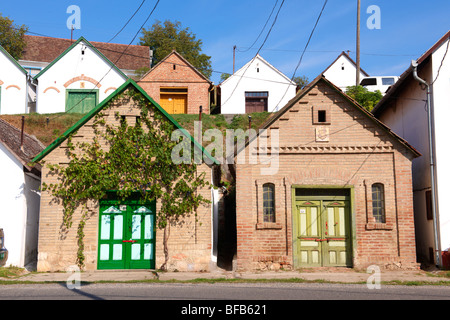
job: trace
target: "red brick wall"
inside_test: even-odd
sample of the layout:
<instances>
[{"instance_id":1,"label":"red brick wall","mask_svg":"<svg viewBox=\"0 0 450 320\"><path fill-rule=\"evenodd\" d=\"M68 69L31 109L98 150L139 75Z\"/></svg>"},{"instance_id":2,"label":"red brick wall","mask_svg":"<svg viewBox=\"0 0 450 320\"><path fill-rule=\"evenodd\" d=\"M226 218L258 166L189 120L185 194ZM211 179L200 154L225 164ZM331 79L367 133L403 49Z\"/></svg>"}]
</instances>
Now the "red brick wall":
<instances>
[{"instance_id":1,"label":"red brick wall","mask_svg":"<svg viewBox=\"0 0 450 320\"><path fill-rule=\"evenodd\" d=\"M412 192L411 163L412 153L359 110L321 80L309 93L303 97L289 110L271 125L267 139L270 145L272 130L279 130L279 168L275 175L262 175L260 169L269 166L259 163L255 165L236 164L236 213L237 235L237 269L293 268L292 202L292 191L295 186L314 186L318 188L328 186L340 186L352 189L352 205L351 219L353 236L352 253L354 267L363 268L373 264L383 267L417 267L416 260ZM386 224L376 224L372 215L371 188L372 183L383 183L385 191ZM276 223L262 223L262 185L269 182L275 184ZM323 108L329 111L329 142L316 142L315 129L313 122L313 110ZM248 157L248 146L246 152Z\"/></svg>"},{"instance_id":2,"label":"red brick wall","mask_svg":"<svg viewBox=\"0 0 450 320\"><path fill-rule=\"evenodd\" d=\"M209 96L210 83L201 76L176 54L172 54L155 67L137 83L158 103L160 103L160 88L162 87L177 88L187 88L188 92L187 103L187 114L199 114L199 107L202 106L202 112L209 114L210 109Z\"/></svg>"}]
</instances>

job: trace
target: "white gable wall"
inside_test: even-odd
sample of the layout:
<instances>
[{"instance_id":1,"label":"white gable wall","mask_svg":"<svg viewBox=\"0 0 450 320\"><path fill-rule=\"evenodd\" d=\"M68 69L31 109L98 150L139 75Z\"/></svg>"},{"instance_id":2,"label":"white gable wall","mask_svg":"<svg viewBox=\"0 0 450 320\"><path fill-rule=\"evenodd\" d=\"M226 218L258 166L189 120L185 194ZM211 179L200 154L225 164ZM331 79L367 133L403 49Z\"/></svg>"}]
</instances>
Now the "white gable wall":
<instances>
[{"instance_id":1,"label":"white gable wall","mask_svg":"<svg viewBox=\"0 0 450 320\"><path fill-rule=\"evenodd\" d=\"M292 83L289 79L267 63L257 56L255 58L221 84L221 114L245 114L245 91L261 92L266 91L269 93L268 100L268 112L275 112L282 108L291 99L296 95L296 85Z\"/></svg>"},{"instance_id":2,"label":"white gable wall","mask_svg":"<svg viewBox=\"0 0 450 320\"><path fill-rule=\"evenodd\" d=\"M0 114L17 114L26 112L26 99L27 81L25 72L17 65L0 49Z\"/></svg>"},{"instance_id":3,"label":"white gable wall","mask_svg":"<svg viewBox=\"0 0 450 320\"><path fill-rule=\"evenodd\" d=\"M93 89L98 90L99 94L98 102L100 102L126 81L126 77L121 74L113 67L99 54L92 48L81 41L37 78L38 82L37 97L37 113L50 113L65 112L66 98L66 90L71 89L85 89L89 90ZM68 82L78 77L79 79L71 83ZM96 87L96 83L100 81L100 87ZM81 53L84 48L84 54Z\"/></svg>"},{"instance_id":4,"label":"white gable wall","mask_svg":"<svg viewBox=\"0 0 450 320\"><path fill-rule=\"evenodd\" d=\"M330 81L338 87L345 92L348 86L356 86L356 68L353 62L350 61L345 55L341 55L324 73L324 76ZM360 72L360 80L367 76L362 72Z\"/></svg>"}]
</instances>

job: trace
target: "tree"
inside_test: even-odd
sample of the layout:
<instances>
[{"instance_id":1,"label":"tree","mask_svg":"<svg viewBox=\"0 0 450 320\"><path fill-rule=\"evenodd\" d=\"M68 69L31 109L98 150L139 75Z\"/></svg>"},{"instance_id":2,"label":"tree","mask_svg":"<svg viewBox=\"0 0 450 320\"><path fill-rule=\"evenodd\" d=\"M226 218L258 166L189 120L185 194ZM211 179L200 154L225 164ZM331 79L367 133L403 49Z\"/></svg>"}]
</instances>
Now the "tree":
<instances>
[{"instance_id":1,"label":"tree","mask_svg":"<svg viewBox=\"0 0 450 320\"><path fill-rule=\"evenodd\" d=\"M355 100L368 111L371 112L372 110L375 106L381 99L383 97L382 93L378 90L374 92L369 91L368 89L362 86L349 86L346 91L347 95L348 95Z\"/></svg>"},{"instance_id":2,"label":"tree","mask_svg":"<svg viewBox=\"0 0 450 320\"><path fill-rule=\"evenodd\" d=\"M201 53L202 49L202 41L197 39L195 34L194 34L187 28L182 29L181 22L177 21L174 23L168 20L166 20L162 25L160 21L156 21L149 30L144 28L140 40L140 45L149 46L152 51L153 49L153 65L157 63L167 56L172 50L176 50L181 55L208 78L210 78L212 73L211 62L211 57Z\"/></svg>"},{"instance_id":3,"label":"tree","mask_svg":"<svg viewBox=\"0 0 450 320\"><path fill-rule=\"evenodd\" d=\"M23 51L26 45L24 38L24 34L28 31L28 27L25 25L20 26L12 24L15 22L7 17L3 17L0 12L0 44L14 59L19 60L22 56Z\"/></svg>"},{"instance_id":4,"label":"tree","mask_svg":"<svg viewBox=\"0 0 450 320\"><path fill-rule=\"evenodd\" d=\"M132 88L117 97L95 116L93 124L94 134L92 141L72 142L72 135L68 137L66 152L70 160L68 164L47 164L51 174L57 175L59 179L57 184L42 184L42 191L47 190L63 204L64 214L62 232L72 226L72 216L77 208L82 208L82 214L77 232L78 244L77 263L81 268L84 264L83 243L85 221L89 218L87 207L89 201L97 201L105 197L108 191L115 190L120 200L125 200L132 194L138 192L141 200L145 202L157 199L161 202L161 207L156 214L156 224L164 233L163 242L165 261L160 268L166 270L169 257L168 243L169 233L168 228L172 225L183 222L183 218L195 213L198 207L210 202L196 191L208 184L204 174L197 174L197 164L193 161L194 151L191 155L190 163L173 163L172 158L172 150L178 143L171 140L172 132L177 128L161 114L155 111L150 102L138 92ZM131 99L141 107L140 121L135 126L130 126L116 113L116 122L121 124L106 124L105 116L118 99Z\"/></svg>"},{"instance_id":5,"label":"tree","mask_svg":"<svg viewBox=\"0 0 450 320\"><path fill-rule=\"evenodd\" d=\"M222 73L220 77L220 82L222 82L229 78L230 76L231 78L231 74L227 73Z\"/></svg>"},{"instance_id":6,"label":"tree","mask_svg":"<svg viewBox=\"0 0 450 320\"><path fill-rule=\"evenodd\" d=\"M308 78L305 76L296 76L298 77L294 77L293 80L298 86L300 91L301 90L309 83L309 82Z\"/></svg>"}]
</instances>

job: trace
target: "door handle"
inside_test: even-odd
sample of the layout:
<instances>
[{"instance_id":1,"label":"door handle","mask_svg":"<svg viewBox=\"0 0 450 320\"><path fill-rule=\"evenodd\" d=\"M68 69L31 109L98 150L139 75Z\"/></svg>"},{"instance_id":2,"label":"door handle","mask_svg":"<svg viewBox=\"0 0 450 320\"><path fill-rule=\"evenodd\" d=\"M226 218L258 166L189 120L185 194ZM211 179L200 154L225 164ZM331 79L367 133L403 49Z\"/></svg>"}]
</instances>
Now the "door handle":
<instances>
[{"instance_id":1,"label":"door handle","mask_svg":"<svg viewBox=\"0 0 450 320\"><path fill-rule=\"evenodd\" d=\"M134 243L138 241L134 240L123 240L122 242L130 243Z\"/></svg>"}]
</instances>

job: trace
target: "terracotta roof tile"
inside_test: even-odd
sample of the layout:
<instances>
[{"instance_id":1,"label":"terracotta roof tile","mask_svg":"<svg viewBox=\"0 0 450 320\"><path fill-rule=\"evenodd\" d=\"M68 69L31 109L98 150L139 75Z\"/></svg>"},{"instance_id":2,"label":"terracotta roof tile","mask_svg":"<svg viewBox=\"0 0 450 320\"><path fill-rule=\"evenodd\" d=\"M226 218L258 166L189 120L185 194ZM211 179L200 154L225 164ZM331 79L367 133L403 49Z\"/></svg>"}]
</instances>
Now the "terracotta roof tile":
<instances>
[{"instance_id":1,"label":"terracotta roof tile","mask_svg":"<svg viewBox=\"0 0 450 320\"><path fill-rule=\"evenodd\" d=\"M44 145L35 137L24 133L23 142L23 146L21 149L21 130L20 130L4 120L0 118L0 143L2 143L27 169L31 171L32 168L28 166L28 163L38 154L44 149ZM40 171L40 165L37 164L34 168Z\"/></svg>"},{"instance_id":2,"label":"terracotta roof tile","mask_svg":"<svg viewBox=\"0 0 450 320\"><path fill-rule=\"evenodd\" d=\"M131 45L127 48L127 44L116 44L110 43L89 41L90 43L120 69L135 70L144 67L150 67L150 51L149 46ZM46 62L50 63L66 50L75 40L38 36L24 35L27 44L24 50L21 60ZM125 53L120 58L120 54L126 49Z\"/></svg>"}]
</instances>

